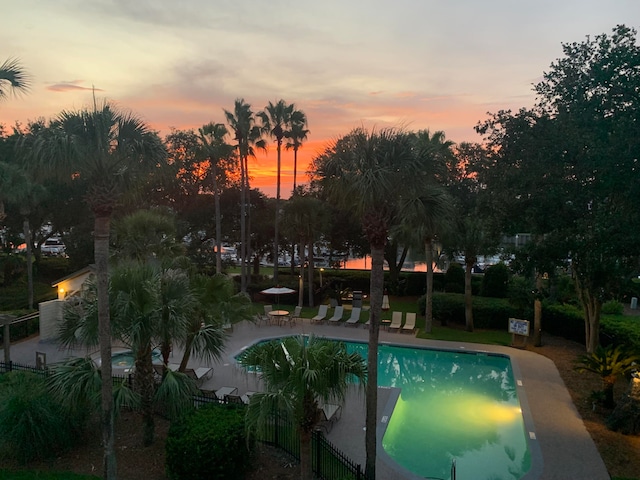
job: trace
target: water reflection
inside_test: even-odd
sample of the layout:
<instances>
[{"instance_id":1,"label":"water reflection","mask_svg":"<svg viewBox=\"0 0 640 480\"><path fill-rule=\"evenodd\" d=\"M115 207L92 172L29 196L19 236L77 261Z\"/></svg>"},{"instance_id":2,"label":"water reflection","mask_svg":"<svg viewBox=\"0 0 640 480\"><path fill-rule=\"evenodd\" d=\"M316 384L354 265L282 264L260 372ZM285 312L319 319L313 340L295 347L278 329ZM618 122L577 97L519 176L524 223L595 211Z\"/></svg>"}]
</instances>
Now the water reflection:
<instances>
[{"instance_id":1,"label":"water reflection","mask_svg":"<svg viewBox=\"0 0 640 480\"><path fill-rule=\"evenodd\" d=\"M456 458L458 479L519 479L529 470L531 461L524 432L524 426L509 359L501 356L405 348L380 345L378 380L380 386L400 387L402 391L389 422L383 441L384 450L400 464L422 476L448 479L452 458ZM366 356L366 344L349 346Z\"/></svg>"}]
</instances>

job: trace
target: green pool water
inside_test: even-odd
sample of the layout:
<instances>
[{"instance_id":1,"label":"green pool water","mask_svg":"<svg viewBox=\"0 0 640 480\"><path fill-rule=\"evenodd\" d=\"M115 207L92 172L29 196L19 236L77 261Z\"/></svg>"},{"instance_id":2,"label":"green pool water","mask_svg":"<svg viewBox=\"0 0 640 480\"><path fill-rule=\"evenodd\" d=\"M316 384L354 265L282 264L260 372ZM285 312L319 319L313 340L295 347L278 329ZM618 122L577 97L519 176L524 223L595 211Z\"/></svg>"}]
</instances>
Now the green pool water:
<instances>
[{"instance_id":1,"label":"green pool water","mask_svg":"<svg viewBox=\"0 0 640 480\"><path fill-rule=\"evenodd\" d=\"M379 345L378 386L401 388L401 390L382 439L382 445L387 455L404 468L423 478L450 480L452 460L456 460L456 480L516 480L521 478L531 469L531 457L510 359L506 356L480 353L426 349L386 345ZM356 351L367 358L367 347L366 343L345 342L349 351Z\"/></svg>"},{"instance_id":2,"label":"green pool water","mask_svg":"<svg viewBox=\"0 0 640 480\"><path fill-rule=\"evenodd\" d=\"M402 388L381 443L385 451L394 461L424 478L450 479L452 459L456 459L456 480L477 480L520 479L531 469L531 459L510 359L504 356L380 345L379 350L378 384L382 386ZM348 348L359 352L366 357L367 346L362 344L348 344Z\"/></svg>"}]
</instances>

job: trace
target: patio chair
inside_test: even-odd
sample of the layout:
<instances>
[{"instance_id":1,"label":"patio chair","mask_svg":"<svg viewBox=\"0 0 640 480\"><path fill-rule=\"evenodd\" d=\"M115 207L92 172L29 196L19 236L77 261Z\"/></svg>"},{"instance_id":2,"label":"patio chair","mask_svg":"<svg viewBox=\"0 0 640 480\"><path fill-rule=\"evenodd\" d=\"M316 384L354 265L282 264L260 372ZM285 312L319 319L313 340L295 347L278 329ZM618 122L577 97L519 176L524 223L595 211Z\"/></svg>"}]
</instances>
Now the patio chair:
<instances>
[{"instance_id":1,"label":"patio chair","mask_svg":"<svg viewBox=\"0 0 640 480\"><path fill-rule=\"evenodd\" d=\"M407 312L406 315L406 320L404 325L402 328L402 332L409 331L407 332L414 333L416 326L415 328L416 320L416 313L412 312Z\"/></svg>"},{"instance_id":2,"label":"patio chair","mask_svg":"<svg viewBox=\"0 0 640 480\"><path fill-rule=\"evenodd\" d=\"M297 322L295 321L299 320L302 322L301 311L302 313L302 306L296 306L293 313L291 314L290 319L290 325L292 326Z\"/></svg>"},{"instance_id":3,"label":"patio chair","mask_svg":"<svg viewBox=\"0 0 640 480\"><path fill-rule=\"evenodd\" d=\"M346 320L345 325L357 326L359 324L361 312L361 308L359 307L354 307L352 310L350 317Z\"/></svg>"},{"instance_id":4,"label":"patio chair","mask_svg":"<svg viewBox=\"0 0 640 480\"><path fill-rule=\"evenodd\" d=\"M218 399L218 400L227 402L226 401L226 397L230 396L237 395L237 387L230 387L227 386L223 387L219 388L221 389L216 390L215 394Z\"/></svg>"},{"instance_id":5,"label":"patio chair","mask_svg":"<svg viewBox=\"0 0 640 480\"><path fill-rule=\"evenodd\" d=\"M397 329L399 331L402 326L402 320L403 312L394 311L392 314L392 320L388 327L389 330L393 329Z\"/></svg>"},{"instance_id":6,"label":"patio chair","mask_svg":"<svg viewBox=\"0 0 640 480\"><path fill-rule=\"evenodd\" d=\"M336 306L334 312L333 316L327 320L331 323L332 323L336 324L342 320L343 313L344 311L344 307L342 306Z\"/></svg>"},{"instance_id":7,"label":"patio chair","mask_svg":"<svg viewBox=\"0 0 640 480\"><path fill-rule=\"evenodd\" d=\"M255 394L257 392L253 391L247 391L243 396L242 394L241 399L244 404L248 405L250 402L251 396Z\"/></svg>"},{"instance_id":8,"label":"patio chair","mask_svg":"<svg viewBox=\"0 0 640 480\"><path fill-rule=\"evenodd\" d=\"M336 422L340 419L342 411L341 406L336 404L324 404L319 407L319 412L321 420L317 428L324 430L327 435L330 432L335 422Z\"/></svg>"},{"instance_id":9,"label":"patio chair","mask_svg":"<svg viewBox=\"0 0 640 480\"><path fill-rule=\"evenodd\" d=\"M311 320L312 320L312 323L322 323L326 318L328 311L328 305L324 304L323 304L321 305L320 305L318 310L318 314L314 316Z\"/></svg>"}]
</instances>

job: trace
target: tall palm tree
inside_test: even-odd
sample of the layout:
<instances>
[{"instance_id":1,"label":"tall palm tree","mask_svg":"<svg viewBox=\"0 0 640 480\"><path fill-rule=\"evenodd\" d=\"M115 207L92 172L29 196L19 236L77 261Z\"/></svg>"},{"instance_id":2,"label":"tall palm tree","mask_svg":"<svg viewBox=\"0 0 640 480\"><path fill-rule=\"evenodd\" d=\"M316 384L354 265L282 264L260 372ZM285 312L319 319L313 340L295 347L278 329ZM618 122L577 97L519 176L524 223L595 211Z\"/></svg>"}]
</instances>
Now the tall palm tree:
<instances>
[{"instance_id":1,"label":"tall palm tree","mask_svg":"<svg viewBox=\"0 0 640 480\"><path fill-rule=\"evenodd\" d=\"M10 93L27 92L30 86L30 78L24 70L17 59L13 59L9 58L0 67L0 101L1 101L8 97Z\"/></svg>"},{"instance_id":2,"label":"tall palm tree","mask_svg":"<svg viewBox=\"0 0 640 480\"><path fill-rule=\"evenodd\" d=\"M319 408L321 403L343 403L350 383L357 382L362 389L367 381L367 370L365 362L358 353L348 353L343 343L312 336L308 338L296 336L257 345L245 351L240 360L241 365L259 371L265 384L266 392L252 395L247 414L248 429L258 430L264 426L275 411L285 412L292 417L300 436L300 479L312 480L311 438L314 428L320 423Z\"/></svg>"},{"instance_id":3,"label":"tall palm tree","mask_svg":"<svg viewBox=\"0 0 640 480\"><path fill-rule=\"evenodd\" d=\"M292 191L296 192L297 158L297 153L302 144L307 138L309 131L306 127L307 125L307 119L305 114L300 110L293 110L291 117L291 124L290 129L286 136L289 140L285 146L285 150L293 149L294 153L293 187Z\"/></svg>"},{"instance_id":4,"label":"tall palm tree","mask_svg":"<svg viewBox=\"0 0 640 480\"><path fill-rule=\"evenodd\" d=\"M225 142L228 131L224 124L211 122L198 129L198 136L202 151L201 154L209 161L210 175L214 194L215 212L216 238L216 273L222 273L222 234L220 204L220 193L219 178L224 171L226 166L225 163L229 161L233 151L233 147Z\"/></svg>"},{"instance_id":5,"label":"tall palm tree","mask_svg":"<svg viewBox=\"0 0 640 480\"><path fill-rule=\"evenodd\" d=\"M111 215L121 196L131 182L135 182L139 174L145 174L166 158L166 151L159 137L133 114L121 112L106 102L93 108L76 111L64 111L35 139L32 151L34 163L67 181L80 182L85 186L85 200L94 214L94 249L97 283L97 294L102 382L101 401L101 411L104 454L104 479L116 479L116 465L113 430L114 422L114 410L112 394L111 349L111 329L108 290L109 239Z\"/></svg>"},{"instance_id":6,"label":"tall palm tree","mask_svg":"<svg viewBox=\"0 0 640 480\"><path fill-rule=\"evenodd\" d=\"M274 258L274 272L273 279L275 284L278 285L279 253L279 223L280 209L279 204L280 200L281 172L281 157L282 143L290 126L292 112L296 109L293 104L287 105L285 101L281 99L275 105L270 101L263 111L257 114L261 120L263 133L276 139L277 149L277 184L275 209L274 242L273 252Z\"/></svg>"},{"instance_id":7,"label":"tall palm tree","mask_svg":"<svg viewBox=\"0 0 640 480\"><path fill-rule=\"evenodd\" d=\"M382 303L384 274L383 266L384 250L390 229L399 222L399 203L405 190L414 191L412 185L417 181L420 163L415 158L411 136L404 132L391 129L368 132L363 129L356 129L329 146L321 156L314 160L317 175L326 191L329 201L342 208L349 210L360 219L371 247L370 322L368 349L368 372L370 380L367 387L365 444L366 448L366 475L370 478L375 478L377 406L377 363L378 343Z\"/></svg>"},{"instance_id":8,"label":"tall palm tree","mask_svg":"<svg viewBox=\"0 0 640 480\"><path fill-rule=\"evenodd\" d=\"M261 138L261 132L260 127L256 124L255 117L251 109L251 106L242 99L236 99L233 111L224 110L226 119L234 134L241 170L241 289L242 293L246 292L248 274L247 259L248 250L247 243L250 236L247 232L247 214L246 209L249 190L248 156L254 156L254 146L263 149L265 148L265 142Z\"/></svg>"}]
</instances>

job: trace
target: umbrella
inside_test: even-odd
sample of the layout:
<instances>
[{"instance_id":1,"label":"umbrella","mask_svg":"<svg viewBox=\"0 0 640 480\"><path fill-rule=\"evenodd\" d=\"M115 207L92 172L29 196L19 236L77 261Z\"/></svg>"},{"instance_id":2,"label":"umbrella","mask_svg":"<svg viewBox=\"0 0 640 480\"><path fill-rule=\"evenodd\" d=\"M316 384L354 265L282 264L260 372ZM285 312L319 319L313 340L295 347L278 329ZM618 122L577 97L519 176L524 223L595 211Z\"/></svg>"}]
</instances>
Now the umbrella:
<instances>
[{"instance_id":1,"label":"umbrella","mask_svg":"<svg viewBox=\"0 0 640 480\"><path fill-rule=\"evenodd\" d=\"M271 287L260 292L260 293L270 295L276 295L276 299L279 307L279 296L282 294L289 294L294 293L297 291L290 288L286 287L275 286L277 287Z\"/></svg>"}]
</instances>

